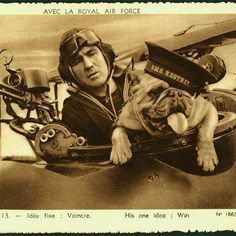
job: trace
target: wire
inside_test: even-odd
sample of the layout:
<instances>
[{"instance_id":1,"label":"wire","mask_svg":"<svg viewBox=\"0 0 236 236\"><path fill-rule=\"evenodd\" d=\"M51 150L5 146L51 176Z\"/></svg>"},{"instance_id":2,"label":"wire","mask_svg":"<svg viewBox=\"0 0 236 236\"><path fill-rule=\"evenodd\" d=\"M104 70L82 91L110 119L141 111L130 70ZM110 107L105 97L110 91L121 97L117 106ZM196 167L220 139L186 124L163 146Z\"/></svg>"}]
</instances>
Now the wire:
<instances>
[{"instance_id":1,"label":"wire","mask_svg":"<svg viewBox=\"0 0 236 236\"><path fill-rule=\"evenodd\" d=\"M192 28L198 26L211 25L215 25L228 22L233 20L236 19L236 17L233 17L233 18L226 20L217 22L209 23L202 23L190 25L187 29L183 30L180 32L174 34L174 36L178 36L182 35L186 33Z\"/></svg>"}]
</instances>

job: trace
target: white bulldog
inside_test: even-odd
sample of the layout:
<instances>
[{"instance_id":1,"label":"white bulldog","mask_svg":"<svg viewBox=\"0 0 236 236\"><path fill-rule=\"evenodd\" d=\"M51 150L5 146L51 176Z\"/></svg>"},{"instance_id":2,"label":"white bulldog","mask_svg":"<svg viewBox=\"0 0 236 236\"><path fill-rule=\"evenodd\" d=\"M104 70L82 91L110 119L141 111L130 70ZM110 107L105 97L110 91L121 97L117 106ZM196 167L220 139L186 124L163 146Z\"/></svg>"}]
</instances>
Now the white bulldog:
<instances>
[{"instance_id":1,"label":"white bulldog","mask_svg":"<svg viewBox=\"0 0 236 236\"><path fill-rule=\"evenodd\" d=\"M188 129L196 127L198 128L198 139L196 147L197 153L197 164L205 171L213 171L218 164L218 160L213 141L214 131L218 122L218 116L216 108L209 102L199 95L195 98L185 91L171 87L165 82L140 71L130 73L129 77L129 96L119 115L115 128L112 134L112 149L110 157L114 164L123 164L130 160L132 157L131 145L125 129L138 130L144 130L157 138L164 134L168 129L180 135Z\"/></svg>"}]
</instances>

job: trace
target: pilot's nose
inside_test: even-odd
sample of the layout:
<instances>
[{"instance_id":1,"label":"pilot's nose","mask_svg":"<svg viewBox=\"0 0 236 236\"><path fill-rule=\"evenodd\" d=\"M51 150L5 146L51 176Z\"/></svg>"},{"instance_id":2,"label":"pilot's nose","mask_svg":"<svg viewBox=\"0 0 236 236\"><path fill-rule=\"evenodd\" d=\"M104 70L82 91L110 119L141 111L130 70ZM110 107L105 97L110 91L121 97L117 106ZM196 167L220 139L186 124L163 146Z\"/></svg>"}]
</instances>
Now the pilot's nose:
<instances>
[{"instance_id":1,"label":"pilot's nose","mask_svg":"<svg viewBox=\"0 0 236 236\"><path fill-rule=\"evenodd\" d=\"M93 64L90 58L86 57L84 57L84 68L87 70L91 69L93 66Z\"/></svg>"}]
</instances>

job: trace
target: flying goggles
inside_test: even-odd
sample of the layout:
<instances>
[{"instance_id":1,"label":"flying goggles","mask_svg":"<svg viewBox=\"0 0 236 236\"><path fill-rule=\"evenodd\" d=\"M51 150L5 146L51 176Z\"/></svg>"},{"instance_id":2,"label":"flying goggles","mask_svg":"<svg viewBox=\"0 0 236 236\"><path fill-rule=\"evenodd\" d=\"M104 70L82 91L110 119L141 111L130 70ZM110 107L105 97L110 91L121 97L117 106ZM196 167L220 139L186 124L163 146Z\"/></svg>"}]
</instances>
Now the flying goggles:
<instances>
[{"instance_id":1,"label":"flying goggles","mask_svg":"<svg viewBox=\"0 0 236 236\"><path fill-rule=\"evenodd\" d=\"M85 29L78 32L62 42L60 49L61 57L64 58L73 56L86 44L87 46L99 44L101 41L98 37L92 30Z\"/></svg>"}]
</instances>

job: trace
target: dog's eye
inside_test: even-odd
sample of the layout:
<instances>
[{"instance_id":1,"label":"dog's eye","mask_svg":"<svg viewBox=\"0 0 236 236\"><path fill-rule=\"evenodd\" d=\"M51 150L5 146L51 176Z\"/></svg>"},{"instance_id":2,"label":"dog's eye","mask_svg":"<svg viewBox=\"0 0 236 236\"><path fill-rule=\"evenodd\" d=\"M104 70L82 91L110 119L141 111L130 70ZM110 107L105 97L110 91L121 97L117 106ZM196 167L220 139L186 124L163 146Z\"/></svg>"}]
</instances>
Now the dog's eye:
<instances>
[{"instance_id":1,"label":"dog's eye","mask_svg":"<svg viewBox=\"0 0 236 236\"><path fill-rule=\"evenodd\" d=\"M168 94L167 96L171 97L175 97L175 92L170 90L169 89Z\"/></svg>"}]
</instances>

